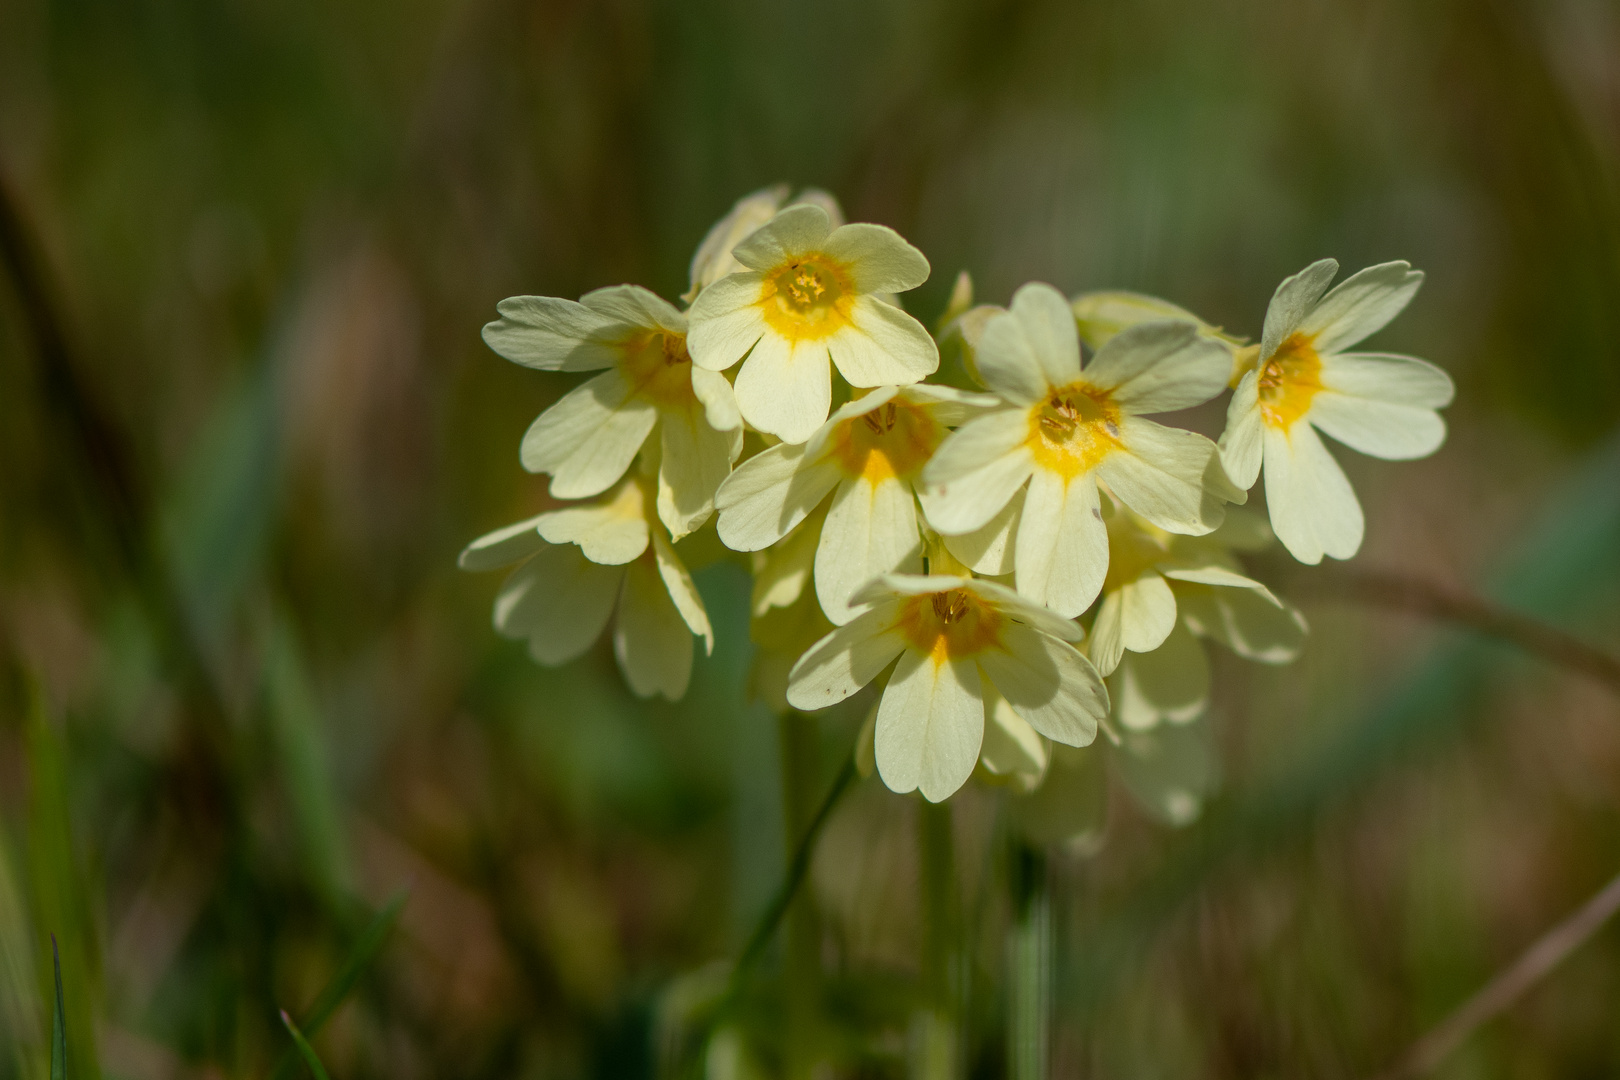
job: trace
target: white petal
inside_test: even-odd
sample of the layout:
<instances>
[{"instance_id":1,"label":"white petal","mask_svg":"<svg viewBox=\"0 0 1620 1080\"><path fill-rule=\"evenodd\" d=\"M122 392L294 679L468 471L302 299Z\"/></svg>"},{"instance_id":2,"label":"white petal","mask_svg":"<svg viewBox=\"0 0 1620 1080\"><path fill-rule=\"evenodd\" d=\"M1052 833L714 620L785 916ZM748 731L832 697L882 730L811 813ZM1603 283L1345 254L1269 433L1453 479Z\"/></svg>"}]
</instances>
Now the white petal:
<instances>
[{"instance_id":1,"label":"white petal","mask_svg":"<svg viewBox=\"0 0 1620 1080\"><path fill-rule=\"evenodd\" d=\"M660 329L672 334L684 335L688 329L686 315L651 291L641 286L625 284L600 288L582 296L580 301L582 305L600 314L629 325Z\"/></svg>"},{"instance_id":2,"label":"white petal","mask_svg":"<svg viewBox=\"0 0 1620 1080\"><path fill-rule=\"evenodd\" d=\"M728 477L741 445L741 430L716 431L708 422L702 409L661 411L661 453L657 509L673 540L679 540L705 523L713 511L715 492Z\"/></svg>"},{"instance_id":3,"label":"white petal","mask_svg":"<svg viewBox=\"0 0 1620 1080\"><path fill-rule=\"evenodd\" d=\"M1130 413L1151 413L1191 408L1213 398L1225 390L1232 366L1230 351L1219 343L1199 335L1192 324L1177 322L1154 322L1128 328L1112 338L1087 365L1084 376L1086 382L1101 389L1111 390L1116 401Z\"/></svg>"},{"instance_id":4,"label":"white petal","mask_svg":"<svg viewBox=\"0 0 1620 1080\"><path fill-rule=\"evenodd\" d=\"M621 479L657 420L657 409L648 401L630 397L630 389L617 370L604 372L566 394L534 422L523 437L520 454L525 469L552 474L550 492L556 498L581 498L599 494Z\"/></svg>"},{"instance_id":5,"label":"white petal","mask_svg":"<svg viewBox=\"0 0 1620 1080\"><path fill-rule=\"evenodd\" d=\"M773 609L787 607L798 601L806 586L810 583L824 515L813 515L792 531L764 557L762 566L756 566L751 595L750 612L757 621Z\"/></svg>"},{"instance_id":6,"label":"white petal","mask_svg":"<svg viewBox=\"0 0 1620 1080\"><path fill-rule=\"evenodd\" d=\"M1028 625L1046 634L1065 641L1077 641L1084 637L1084 631L1073 619L1067 618L997 582L979 579L955 579L959 582L950 588L961 588L979 595L982 599L1013 619Z\"/></svg>"},{"instance_id":7,"label":"white petal","mask_svg":"<svg viewBox=\"0 0 1620 1080\"><path fill-rule=\"evenodd\" d=\"M1319 354L1332 354L1352 346L1384 327L1407 306L1424 280L1422 272L1412 270L1406 261L1395 261L1363 269L1342 282L1324 297L1300 324L1299 331L1314 338L1313 345Z\"/></svg>"},{"instance_id":8,"label":"white petal","mask_svg":"<svg viewBox=\"0 0 1620 1080\"><path fill-rule=\"evenodd\" d=\"M705 639L706 655L713 655L714 635L703 601L686 567L674 550L672 545L660 535L653 533L653 546L658 573L668 594L683 622L691 633Z\"/></svg>"},{"instance_id":9,"label":"white petal","mask_svg":"<svg viewBox=\"0 0 1620 1080\"><path fill-rule=\"evenodd\" d=\"M719 431L737 431L739 453L742 422L731 383L721 374L693 365L691 376L694 395L704 407L708 425Z\"/></svg>"},{"instance_id":10,"label":"white petal","mask_svg":"<svg viewBox=\"0 0 1620 1080\"><path fill-rule=\"evenodd\" d=\"M907 291L923 284L929 276L930 266L925 256L892 229L877 224L857 223L842 226L834 230L822 245L821 250L847 267L857 291L863 293Z\"/></svg>"},{"instance_id":11,"label":"white petal","mask_svg":"<svg viewBox=\"0 0 1620 1080\"><path fill-rule=\"evenodd\" d=\"M518 296L501 301L496 307L502 318L484 325L482 336L491 349L508 360L535 369L561 371L586 371L609 367L617 363L621 355L620 343L629 330L620 320L595 312L577 302L553 297Z\"/></svg>"},{"instance_id":12,"label":"white petal","mask_svg":"<svg viewBox=\"0 0 1620 1080\"><path fill-rule=\"evenodd\" d=\"M984 711L977 670L959 661L935 663L932 657L910 650L903 654L880 703L875 732L875 756L880 776L891 790L904 793L920 788L927 800L938 803L956 792L971 774L978 758L983 735Z\"/></svg>"},{"instance_id":13,"label":"white petal","mask_svg":"<svg viewBox=\"0 0 1620 1080\"><path fill-rule=\"evenodd\" d=\"M596 505L578 506L549 512L537 518L537 531L551 544L577 544L585 556L594 562L606 565L622 565L640 557L649 543L649 527L643 514L641 490L635 483L627 483L612 499Z\"/></svg>"},{"instance_id":14,"label":"white petal","mask_svg":"<svg viewBox=\"0 0 1620 1080\"><path fill-rule=\"evenodd\" d=\"M645 698L660 695L672 701L684 696L689 682L694 649L691 633L672 600L658 572L649 560L637 560L626 572L614 630L614 651L621 671L634 695Z\"/></svg>"},{"instance_id":15,"label":"white petal","mask_svg":"<svg viewBox=\"0 0 1620 1080\"><path fill-rule=\"evenodd\" d=\"M946 534L942 537L947 550L978 574L997 577L1012 573L1015 567L1014 552L1014 539L1024 500L1014 497L983 526L976 530L963 534Z\"/></svg>"},{"instance_id":16,"label":"white petal","mask_svg":"<svg viewBox=\"0 0 1620 1080\"><path fill-rule=\"evenodd\" d=\"M1095 599L1105 577L1108 560L1108 546L1096 482L1090 474L1083 474L1070 481L1049 470L1037 469L1031 478L1015 543L1017 591L1067 617L1079 616Z\"/></svg>"},{"instance_id":17,"label":"white petal","mask_svg":"<svg viewBox=\"0 0 1620 1080\"><path fill-rule=\"evenodd\" d=\"M690 266L690 291L682 298L689 302L703 289L742 267L731 256L732 249L755 230L770 220L787 197L790 189L784 183L749 194L739 200L728 213L708 231L695 253Z\"/></svg>"},{"instance_id":18,"label":"white petal","mask_svg":"<svg viewBox=\"0 0 1620 1080\"><path fill-rule=\"evenodd\" d=\"M1034 468L1033 459L1025 443L1028 433L1028 417L1021 409L989 414L969 422L946 438L924 469L921 499L926 516L935 529L948 535L972 532L990 521L1017 493Z\"/></svg>"},{"instance_id":19,"label":"white petal","mask_svg":"<svg viewBox=\"0 0 1620 1080\"><path fill-rule=\"evenodd\" d=\"M689 327L686 344L694 365L712 371L723 371L744 357L767 330L767 324L759 304L764 278L760 273L745 272L730 275L704 288L688 313Z\"/></svg>"},{"instance_id":20,"label":"white petal","mask_svg":"<svg viewBox=\"0 0 1620 1080\"><path fill-rule=\"evenodd\" d=\"M999 312L989 316L985 322L972 356L978 376L986 386L1009 403L1027 407L1043 399L1052 387L1021 321L1011 312Z\"/></svg>"},{"instance_id":21,"label":"white petal","mask_svg":"<svg viewBox=\"0 0 1620 1080\"><path fill-rule=\"evenodd\" d=\"M1087 746L1096 738L1099 722L1109 714L1109 698L1102 681L1092 663L1073 646L1038 630L1015 623L1002 628L1002 649L990 649L976 656L985 676L1013 709L1039 733L1064 745Z\"/></svg>"},{"instance_id":22,"label":"white petal","mask_svg":"<svg viewBox=\"0 0 1620 1080\"><path fill-rule=\"evenodd\" d=\"M1123 621L1124 615L1123 597L1116 588L1104 592L1093 619L1087 643L1087 653L1097 670L1105 676L1111 675L1118 668L1124 653Z\"/></svg>"},{"instance_id":23,"label":"white petal","mask_svg":"<svg viewBox=\"0 0 1620 1080\"><path fill-rule=\"evenodd\" d=\"M468 571L481 571L494 569L514 563L540 550L546 543L537 531L539 516L500 528L473 541L462 551L458 559L458 567Z\"/></svg>"},{"instance_id":24,"label":"white petal","mask_svg":"<svg viewBox=\"0 0 1620 1080\"><path fill-rule=\"evenodd\" d=\"M1068 385L1080 377L1081 359L1078 331L1072 310L1067 300L1058 290L1044 283L1031 282L1016 291L1009 306L1009 311L1021 328L1028 346L1038 364L1047 384L1058 387Z\"/></svg>"},{"instance_id":25,"label":"white petal","mask_svg":"<svg viewBox=\"0 0 1620 1080\"><path fill-rule=\"evenodd\" d=\"M1266 313L1262 338L1260 357L1262 361L1269 359L1283 341L1296 332L1322 296L1338 269L1337 261L1324 258L1283 281L1276 290Z\"/></svg>"},{"instance_id":26,"label":"white petal","mask_svg":"<svg viewBox=\"0 0 1620 1080\"><path fill-rule=\"evenodd\" d=\"M825 342L793 342L769 330L758 342L738 373L735 385L736 398L741 414L749 424L788 443L804 443L827 420L831 402L831 377L828 351Z\"/></svg>"},{"instance_id":27,"label":"white petal","mask_svg":"<svg viewBox=\"0 0 1620 1080\"><path fill-rule=\"evenodd\" d=\"M1157 573L1149 570L1137 578L1124 584L1120 590L1122 602L1122 638L1125 648L1134 652L1149 652L1159 647L1175 626L1177 606L1175 597L1168 583Z\"/></svg>"},{"instance_id":28,"label":"white petal","mask_svg":"<svg viewBox=\"0 0 1620 1080\"><path fill-rule=\"evenodd\" d=\"M1447 431L1445 421L1433 410L1352 397L1329 391L1320 391L1311 399L1308 420L1323 432L1358 452L1389 460L1409 460L1429 456L1443 444Z\"/></svg>"},{"instance_id":29,"label":"white petal","mask_svg":"<svg viewBox=\"0 0 1620 1080\"><path fill-rule=\"evenodd\" d=\"M826 341L826 347L842 375L854 387L872 387L887 384L903 385L917 382L938 369L939 359L937 345L922 324L902 310L868 296L862 296L855 301L851 311L851 323Z\"/></svg>"},{"instance_id":30,"label":"white petal","mask_svg":"<svg viewBox=\"0 0 1620 1080\"><path fill-rule=\"evenodd\" d=\"M1023 790L1033 790L1039 783L1045 771L1049 755L1046 742L986 680L982 686L984 702L985 724L979 760L987 770L996 775L1012 775L1018 779Z\"/></svg>"},{"instance_id":31,"label":"white petal","mask_svg":"<svg viewBox=\"0 0 1620 1080\"><path fill-rule=\"evenodd\" d=\"M1219 784L1219 761L1207 724L1191 724L1184 726L1164 727L1154 731L1127 734L1118 752L1111 757L1115 770L1130 792L1152 816L1173 827L1187 826L1200 815L1205 800Z\"/></svg>"},{"instance_id":32,"label":"white petal","mask_svg":"<svg viewBox=\"0 0 1620 1080\"><path fill-rule=\"evenodd\" d=\"M1394 354L1372 353L1346 353L1323 357L1321 380L1325 388L1347 395L1389 402L1395 404L1432 409L1443 408L1452 402L1455 390L1453 381L1443 369L1417 358Z\"/></svg>"},{"instance_id":33,"label":"white petal","mask_svg":"<svg viewBox=\"0 0 1620 1080\"><path fill-rule=\"evenodd\" d=\"M1249 660L1274 664L1286 663L1296 658L1303 647L1308 628L1302 614L1278 600L1262 587L1243 589L1177 586L1178 608L1191 631L1219 642Z\"/></svg>"},{"instance_id":34,"label":"white petal","mask_svg":"<svg viewBox=\"0 0 1620 1080\"><path fill-rule=\"evenodd\" d=\"M1190 535L1207 534L1222 523L1226 500L1241 501L1243 494L1226 478L1217 446L1199 434L1128 415L1121 418L1119 439L1124 449L1108 454L1095 470L1119 499L1147 520L1171 532Z\"/></svg>"},{"instance_id":35,"label":"white petal","mask_svg":"<svg viewBox=\"0 0 1620 1080\"><path fill-rule=\"evenodd\" d=\"M1228 406L1226 424L1219 443L1224 468L1236 487L1248 491L1258 478L1263 456L1264 421L1258 403L1258 375L1254 370L1244 375L1235 390Z\"/></svg>"},{"instance_id":36,"label":"white petal","mask_svg":"<svg viewBox=\"0 0 1620 1080\"><path fill-rule=\"evenodd\" d=\"M877 606L824 637L800 658L791 672L787 698L792 707L808 712L827 707L848 698L870 682L905 648L905 641L894 626L899 606L892 602Z\"/></svg>"},{"instance_id":37,"label":"white petal","mask_svg":"<svg viewBox=\"0 0 1620 1080\"><path fill-rule=\"evenodd\" d=\"M1346 476L1307 421L1298 421L1286 432L1268 426L1265 436L1265 487L1271 525L1279 540L1301 563L1318 564L1324 554L1341 559L1352 557L1360 547L1364 530L1363 513Z\"/></svg>"},{"instance_id":38,"label":"white petal","mask_svg":"<svg viewBox=\"0 0 1620 1080\"><path fill-rule=\"evenodd\" d=\"M768 270L792 258L821 248L833 230L830 217L822 207L809 204L800 204L787 207L733 248L732 255L739 263L755 271Z\"/></svg>"},{"instance_id":39,"label":"white petal","mask_svg":"<svg viewBox=\"0 0 1620 1080\"><path fill-rule=\"evenodd\" d=\"M937 422L947 427L957 427L974 418L1001 407L1003 403L994 395L965 391L952 387L921 383L916 383L900 388L899 396L923 406Z\"/></svg>"},{"instance_id":40,"label":"white petal","mask_svg":"<svg viewBox=\"0 0 1620 1080\"><path fill-rule=\"evenodd\" d=\"M856 609L849 604L852 596L872 579L889 572L922 573L921 541L916 519L915 502L909 485L892 476L874 484L863 477L846 478L838 487L823 527L816 556L815 579L818 600L830 621L842 625L856 616Z\"/></svg>"},{"instance_id":41,"label":"white petal","mask_svg":"<svg viewBox=\"0 0 1620 1080\"><path fill-rule=\"evenodd\" d=\"M808 462L804 445L780 444L758 454L739 465L717 491L716 504L719 511L718 529L721 540L735 551L754 551L770 546L803 520L839 482L841 474L835 464Z\"/></svg>"},{"instance_id":42,"label":"white petal","mask_svg":"<svg viewBox=\"0 0 1620 1080\"><path fill-rule=\"evenodd\" d=\"M512 573L498 593L494 611L495 629L506 637L527 639L531 655L542 665L553 666L578 657L596 640L605 625L619 591L623 570L590 562L572 545L546 547Z\"/></svg>"},{"instance_id":43,"label":"white petal","mask_svg":"<svg viewBox=\"0 0 1620 1080\"><path fill-rule=\"evenodd\" d=\"M1128 653L1110 681L1113 693L1113 714L1124 728L1134 731L1150 729L1163 722L1186 723L1201 714L1207 703L1210 682L1208 663L1202 644L1187 629L1177 626L1158 649L1147 653Z\"/></svg>"}]
</instances>

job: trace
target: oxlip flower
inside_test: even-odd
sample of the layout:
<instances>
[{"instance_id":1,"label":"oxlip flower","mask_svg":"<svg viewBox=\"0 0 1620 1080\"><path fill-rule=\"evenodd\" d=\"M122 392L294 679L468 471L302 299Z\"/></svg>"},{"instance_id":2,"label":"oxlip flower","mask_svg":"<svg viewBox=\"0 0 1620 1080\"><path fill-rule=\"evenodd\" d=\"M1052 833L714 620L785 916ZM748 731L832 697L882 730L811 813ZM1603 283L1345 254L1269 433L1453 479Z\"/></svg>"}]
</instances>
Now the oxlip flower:
<instances>
[{"instance_id":1,"label":"oxlip flower","mask_svg":"<svg viewBox=\"0 0 1620 1080\"><path fill-rule=\"evenodd\" d=\"M1203 534L1220 525L1224 502L1245 499L1223 473L1215 444L1195 433L1159 425L1140 414L1188 408L1213 398L1225 385L1230 369L1227 350L1184 321L1158 321L1132 326L1112 337L1082 369L1079 336L1069 302L1053 287L1035 282L1018 290L1007 313L992 316L982 330L975 358L980 377L1009 407L969 421L946 439L925 469L921 503L931 525L946 537L950 551L977 572L993 576L1013 572L1017 591L1065 616L1079 616L1098 594L1108 566L1108 547L1097 482L1103 480L1118 499L1166 531Z\"/></svg>"},{"instance_id":2,"label":"oxlip flower","mask_svg":"<svg viewBox=\"0 0 1620 1080\"><path fill-rule=\"evenodd\" d=\"M849 224L834 228L829 214L818 205L789 206L733 248L730 256L745 268L702 289L692 307L689 346L696 365L718 373L743 360L735 382L738 407L747 423L788 443L804 443L827 418L831 407L831 363L852 387L915 383L938 368L938 349L924 327L905 312L875 295L910 290L926 281L930 268L924 256L892 230L875 224Z\"/></svg>"},{"instance_id":3,"label":"oxlip flower","mask_svg":"<svg viewBox=\"0 0 1620 1080\"><path fill-rule=\"evenodd\" d=\"M953 794L970 776L980 755L988 710L998 694L1021 719L1046 738L1075 747L1091 743L1108 709L1107 692L1091 663L1070 643L1083 635L1078 625L995 583L962 576L888 574L869 584L855 599L869 609L822 639L799 660L790 675L787 701L804 712L823 708L848 698L894 665L876 713L874 739L876 766L887 787L902 793L918 789L932 802Z\"/></svg>"},{"instance_id":4,"label":"oxlip flower","mask_svg":"<svg viewBox=\"0 0 1620 1080\"><path fill-rule=\"evenodd\" d=\"M1264 467L1266 496L1272 527L1284 546L1302 563L1318 564L1324 555L1345 560L1358 551L1365 531L1361 507L1344 473L1318 435L1319 431L1362 453L1389 460L1416 459L1434 452L1445 439L1446 426L1436 410L1451 402L1455 387L1446 372L1422 360L1400 355L1346 351L1389 323L1410 301L1424 277L1402 260L1363 269L1327 292L1339 264L1326 258L1287 279L1278 288L1267 310L1260 346L1244 355L1220 445L1227 470L1238 486L1251 487Z\"/></svg>"},{"instance_id":5,"label":"oxlip flower","mask_svg":"<svg viewBox=\"0 0 1620 1080\"><path fill-rule=\"evenodd\" d=\"M923 548L914 493L923 467L952 427L999 405L996 398L937 385L882 386L843 406L803 444L778 444L743 462L722 486L716 497L718 535L727 546L740 551L758 551L777 543L830 497L813 556L816 595L827 616L836 624L846 623L857 614L850 601L858 589L883 572L921 573Z\"/></svg>"},{"instance_id":6,"label":"oxlip flower","mask_svg":"<svg viewBox=\"0 0 1620 1080\"><path fill-rule=\"evenodd\" d=\"M459 564L465 570L487 570L518 563L501 587L494 608L494 627L505 637L526 640L532 657L543 666L557 666L583 654L600 635L612 617L614 652L621 671L636 696L680 699L687 690L693 656L693 634L704 638L707 653L713 650L713 635L703 602L653 509L651 483L634 475L596 503L550 511L483 536L461 552Z\"/></svg>"},{"instance_id":7,"label":"oxlip flower","mask_svg":"<svg viewBox=\"0 0 1620 1080\"><path fill-rule=\"evenodd\" d=\"M732 388L723 375L693 366L687 349L687 316L643 287L624 285L595 290L576 302L555 297L514 296L497 305L501 318L484 326L483 338L497 353L514 362L540 370L578 372L607 369L565 395L535 421L522 439L520 455L526 469L551 474L550 494L561 499L587 498L602 493L621 479L650 436L657 432L657 514L676 540L702 526L712 512L714 493L741 451L742 427Z\"/></svg>"}]
</instances>

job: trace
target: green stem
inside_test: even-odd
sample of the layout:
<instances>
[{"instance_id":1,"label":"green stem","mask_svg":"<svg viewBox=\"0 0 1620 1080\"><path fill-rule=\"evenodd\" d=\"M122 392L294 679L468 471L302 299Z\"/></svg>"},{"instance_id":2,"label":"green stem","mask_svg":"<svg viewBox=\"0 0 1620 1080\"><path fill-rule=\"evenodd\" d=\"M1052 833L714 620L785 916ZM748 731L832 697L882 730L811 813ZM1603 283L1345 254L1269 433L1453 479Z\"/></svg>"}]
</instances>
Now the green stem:
<instances>
[{"instance_id":1,"label":"green stem","mask_svg":"<svg viewBox=\"0 0 1620 1080\"><path fill-rule=\"evenodd\" d=\"M819 1007L821 988L819 920L811 890L799 889L787 908L783 987L785 1012L784 1053L787 1080L806 1080L814 1067L818 1043ZM792 859L797 843L809 832L817 815L816 797L819 745L814 718L790 712L779 719L779 737L781 746L784 847Z\"/></svg>"},{"instance_id":2,"label":"green stem","mask_svg":"<svg viewBox=\"0 0 1620 1080\"><path fill-rule=\"evenodd\" d=\"M959 1074L958 1017L960 941L951 810L948 803L923 803L918 812L920 939L920 961L924 1006L913 1022L911 1075L917 1080L954 1080Z\"/></svg>"},{"instance_id":3,"label":"green stem","mask_svg":"<svg viewBox=\"0 0 1620 1080\"><path fill-rule=\"evenodd\" d=\"M1051 962L1052 948L1049 877L1044 851L1015 841L1011 852L1010 881L1014 915L1009 940L1009 991L1008 1060L1010 1080L1045 1080L1047 1075L1051 1001Z\"/></svg>"}]
</instances>

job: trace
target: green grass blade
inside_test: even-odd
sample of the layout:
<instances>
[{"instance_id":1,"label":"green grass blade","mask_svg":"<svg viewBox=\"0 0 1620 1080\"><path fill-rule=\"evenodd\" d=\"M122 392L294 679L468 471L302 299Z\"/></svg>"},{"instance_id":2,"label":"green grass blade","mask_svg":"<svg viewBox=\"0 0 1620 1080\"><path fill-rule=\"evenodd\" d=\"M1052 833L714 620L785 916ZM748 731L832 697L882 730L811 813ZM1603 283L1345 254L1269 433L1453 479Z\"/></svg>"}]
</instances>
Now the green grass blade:
<instances>
[{"instance_id":1,"label":"green grass blade","mask_svg":"<svg viewBox=\"0 0 1620 1080\"><path fill-rule=\"evenodd\" d=\"M316 1080L329 1080L329 1077L316 1053L285 1010L280 1013L284 1025L294 1041L296 1048ZM53 1073L53 1080L59 1080Z\"/></svg>"},{"instance_id":2,"label":"green grass blade","mask_svg":"<svg viewBox=\"0 0 1620 1080\"><path fill-rule=\"evenodd\" d=\"M55 996L52 1025L50 1069L50 1080L65 1080L67 1071L66 1066L67 1053L64 994L59 951L54 933L52 941Z\"/></svg>"},{"instance_id":3,"label":"green grass blade","mask_svg":"<svg viewBox=\"0 0 1620 1080\"><path fill-rule=\"evenodd\" d=\"M336 1011L367 967L371 964L399 917L407 898L407 891L401 890L395 894L361 934L338 971L318 996L304 1018L302 1028L313 1038ZM277 1064L271 1074L271 1080L290 1080L296 1069L297 1057L290 1049Z\"/></svg>"}]
</instances>

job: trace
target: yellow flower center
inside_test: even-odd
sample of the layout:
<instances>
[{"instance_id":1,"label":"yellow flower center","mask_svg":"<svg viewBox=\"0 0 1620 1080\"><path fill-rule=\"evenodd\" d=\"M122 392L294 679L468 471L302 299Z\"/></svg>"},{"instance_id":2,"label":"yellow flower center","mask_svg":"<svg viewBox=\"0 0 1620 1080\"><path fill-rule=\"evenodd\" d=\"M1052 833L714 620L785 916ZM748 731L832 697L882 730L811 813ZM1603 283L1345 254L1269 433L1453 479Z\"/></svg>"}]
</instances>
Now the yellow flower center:
<instances>
[{"instance_id":1,"label":"yellow flower center","mask_svg":"<svg viewBox=\"0 0 1620 1080\"><path fill-rule=\"evenodd\" d=\"M1071 478L1090 471L1105 457L1120 446L1120 409L1107 392L1079 382L1056 390L1030 410L1030 429L1026 442L1038 466Z\"/></svg>"},{"instance_id":2,"label":"yellow flower center","mask_svg":"<svg viewBox=\"0 0 1620 1080\"><path fill-rule=\"evenodd\" d=\"M961 588L910 597L903 604L897 625L906 641L913 649L928 654L937 666L952 658L961 659L998 646L1005 618L1001 612L985 604L974 594Z\"/></svg>"},{"instance_id":3,"label":"yellow flower center","mask_svg":"<svg viewBox=\"0 0 1620 1080\"><path fill-rule=\"evenodd\" d=\"M644 331L625 343L621 372L630 387L632 396L644 398L665 409L681 409L693 407L697 401L691 382L691 361L683 335L659 331Z\"/></svg>"},{"instance_id":4,"label":"yellow flower center","mask_svg":"<svg viewBox=\"0 0 1620 1080\"><path fill-rule=\"evenodd\" d=\"M832 457L847 476L865 478L873 484L894 477L910 479L922 469L944 437L944 429L924 409L903 401L891 401L840 425L830 439Z\"/></svg>"},{"instance_id":5,"label":"yellow flower center","mask_svg":"<svg viewBox=\"0 0 1620 1080\"><path fill-rule=\"evenodd\" d=\"M1260 371L1258 383L1258 398L1263 420L1270 426L1286 430L1307 413L1312 399L1323 388L1320 380L1322 361L1315 349L1313 339L1302 334L1296 333L1282 343Z\"/></svg>"},{"instance_id":6,"label":"yellow flower center","mask_svg":"<svg viewBox=\"0 0 1620 1080\"><path fill-rule=\"evenodd\" d=\"M845 269L826 255L814 254L799 257L780 266L766 274L759 301L767 323L778 333L792 340L818 340L832 335L848 324L856 295L851 277Z\"/></svg>"}]
</instances>

